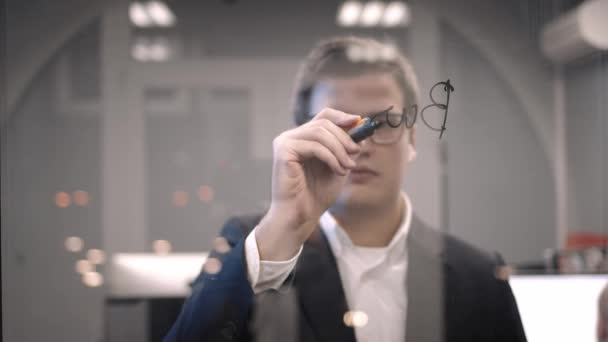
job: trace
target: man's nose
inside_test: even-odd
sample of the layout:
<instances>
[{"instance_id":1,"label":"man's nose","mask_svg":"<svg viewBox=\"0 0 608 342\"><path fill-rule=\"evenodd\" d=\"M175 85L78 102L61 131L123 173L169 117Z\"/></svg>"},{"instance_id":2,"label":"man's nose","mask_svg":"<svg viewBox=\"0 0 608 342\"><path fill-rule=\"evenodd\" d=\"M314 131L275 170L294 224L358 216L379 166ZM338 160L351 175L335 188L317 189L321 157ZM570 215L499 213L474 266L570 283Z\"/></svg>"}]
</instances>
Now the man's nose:
<instances>
[{"instance_id":1,"label":"man's nose","mask_svg":"<svg viewBox=\"0 0 608 342\"><path fill-rule=\"evenodd\" d=\"M359 144L361 148L359 154L359 158L369 156L372 151L374 147L374 143L372 142L371 138L367 137L369 138L362 140Z\"/></svg>"}]
</instances>

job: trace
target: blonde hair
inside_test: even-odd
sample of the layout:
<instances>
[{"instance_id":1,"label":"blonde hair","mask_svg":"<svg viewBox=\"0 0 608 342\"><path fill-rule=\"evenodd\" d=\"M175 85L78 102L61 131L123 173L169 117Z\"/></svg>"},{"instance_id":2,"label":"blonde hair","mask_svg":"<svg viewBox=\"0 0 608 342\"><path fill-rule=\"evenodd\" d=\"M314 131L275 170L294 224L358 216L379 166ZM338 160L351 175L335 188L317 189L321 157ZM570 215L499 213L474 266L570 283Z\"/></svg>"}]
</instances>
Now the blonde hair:
<instances>
[{"instance_id":1,"label":"blonde hair","mask_svg":"<svg viewBox=\"0 0 608 342\"><path fill-rule=\"evenodd\" d=\"M295 80L293 101L292 108L296 125L300 125L308 121L313 113L310 113L310 100L312 91L316 83L323 77L342 77L355 76L371 72L386 72L392 74L400 88L407 108L417 103L419 90L417 77L410 62L394 45L369 38L350 36L336 37L321 41L313 48L300 67Z\"/></svg>"}]
</instances>

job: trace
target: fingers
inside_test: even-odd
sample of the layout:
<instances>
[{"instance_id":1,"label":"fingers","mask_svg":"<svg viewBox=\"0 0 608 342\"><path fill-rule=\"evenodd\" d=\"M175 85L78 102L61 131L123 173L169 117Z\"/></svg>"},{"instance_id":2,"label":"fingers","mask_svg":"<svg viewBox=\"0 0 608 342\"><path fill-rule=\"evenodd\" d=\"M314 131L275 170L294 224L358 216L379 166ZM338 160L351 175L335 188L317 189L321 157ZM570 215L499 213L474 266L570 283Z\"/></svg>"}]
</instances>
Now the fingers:
<instances>
[{"instance_id":1,"label":"fingers","mask_svg":"<svg viewBox=\"0 0 608 342\"><path fill-rule=\"evenodd\" d=\"M349 114L329 108L320 111L310 122L284 133L275 140L276 146L281 150L285 151L289 150L291 155L295 155L300 156L301 160L312 158L316 158L325 163L330 169L339 174L344 175L356 165L353 157L360 152L360 146L352 140L348 134L342 129L353 125L360 120L359 116ZM280 146L288 149L283 150Z\"/></svg>"},{"instance_id":2,"label":"fingers","mask_svg":"<svg viewBox=\"0 0 608 342\"><path fill-rule=\"evenodd\" d=\"M338 160L335 154L334 154L325 146L320 143L315 141L305 140L298 140L293 142L297 145L297 153L305 158L317 158L323 162L331 169L336 173L345 176L347 173L347 171L341 164Z\"/></svg>"},{"instance_id":3,"label":"fingers","mask_svg":"<svg viewBox=\"0 0 608 342\"><path fill-rule=\"evenodd\" d=\"M322 110L317 114L313 117L312 121L323 119L327 119L336 125L340 127L345 128L350 126L357 122L357 121L362 118L358 115L354 115L350 114L330 108L326 108Z\"/></svg>"},{"instance_id":4,"label":"fingers","mask_svg":"<svg viewBox=\"0 0 608 342\"><path fill-rule=\"evenodd\" d=\"M343 132L339 132L341 129L329 122L325 122L319 121L318 123L314 123L293 131L292 134L292 138L304 141L313 141L319 143L331 152L339 162L343 169L352 169L356 164L349 154L358 152L360 148L357 144L353 142L347 134ZM333 125L335 129L331 128Z\"/></svg>"},{"instance_id":5,"label":"fingers","mask_svg":"<svg viewBox=\"0 0 608 342\"><path fill-rule=\"evenodd\" d=\"M355 142L351 138L346 131L332 123L324 123L323 127L333 134L344 146L349 154L359 153L361 147Z\"/></svg>"}]
</instances>

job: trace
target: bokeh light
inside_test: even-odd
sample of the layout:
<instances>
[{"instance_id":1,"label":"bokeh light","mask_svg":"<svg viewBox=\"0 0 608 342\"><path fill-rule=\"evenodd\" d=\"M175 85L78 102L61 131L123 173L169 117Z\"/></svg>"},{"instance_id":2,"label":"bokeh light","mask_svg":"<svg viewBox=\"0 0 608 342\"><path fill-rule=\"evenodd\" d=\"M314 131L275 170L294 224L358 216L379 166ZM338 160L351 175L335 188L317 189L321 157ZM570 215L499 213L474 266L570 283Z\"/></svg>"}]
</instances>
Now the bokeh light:
<instances>
[{"instance_id":1,"label":"bokeh light","mask_svg":"<svg viewBox=\"0 0 608 342\"><path fill-rule=\"evenodd\" d=\"M364 4L359 21L361 25L365 27L369 27L377 25L380 21L384 12L385 4L380 1L370 1Z\"/></svg>"},{"instance_id":2,"label":"bokeh light","mask_svg":"<svg viewBox=\"0 0 608 342\"><path fill-rule=\"evenodd\" d=\"M54 199L55 201L55 205L60 208L66 208L70 206L71 204L71 199L70 195L66 192L57 192Z\"/></svg>"},{"instance_id":3,"label":"bokeh light","mask_svg":"<svg viewBox=\"0 0 608 342\"><path fill-rule=\"evenodd\" d=\"M337 19L337 23L341 26L348 27L355 26L358 22L363 5L358 1L347 1L343 3L338 12Z\"/></svg>"},{"instance_id":4,"label":"bokeh light","mask_svg":"<svg viewBox=\"0 0 608 342\"><path fill-rule=\"evenodd\" d=\"M180 190L176 191L174 191L172 195L172 200L173 206L178 207L184 207L188 204L189 198L188 193L184 191Z\"/></svg>"},{"instance_id":5,"label":"bokeh light","mask_svg":"<svg viewBox=\"0 0 608 342\"><path fill-rule=\"evenodd\" d=\"M346 52L347 57L353 62L360 62L364 57L363 55L364 53L362 48L356 45L355 45L348 47L348 48Z\"/></svg>"},{"instance_id":6,"label":"bokeh light","mask_svg":"<svg viewBox=\"0 0 608 342\"><path fill-rule=\"evenodd\" d=\"M350 327L362 327L368 324L368 317L366 313L362 311L358 311L354 310L352 311L347 311L344 315L343 319L345 324L346 325Z\"/></svg>"},{"instance_id":7,"label":"bokeh light","mask_svg":"<svg viewBox=\"0 0 608 342\"><path fill-rule=\"evenodd\" d=\"M154 253L160 255L166 255L170 253L172 249L172 246L170 242L166 240L157 240L153 241L152 246Z\"/></svg>"},{"instance_id":8,"label":"bokeh light","mask_svg":"<svg viewBox=\"0 0 608 342\"><path fill-rule=\"evenodd\" d=\"M88 205L90 200L88 192L81 190L77 190L72 193L73 200L75 205L82 207L84 207Z\"/></svg>"},{"instance_id":9,"label":"bokeh light","mask_svg":"<svg viewBox=\"0 0 608 342\"><path fill-rule=\"evenodd\" d=\"M87 258L91 263L97 265L102 264L106 261L106 256L105 252L99 249L91 249L87 251Z\"/></svg>"},{"instance_id":10,"label":"bokeh light","mask_svg":"<svg viewBox=\"0 0 608 342\"><path fill-rule=\"evenodd\" d=\"M208 258L204 266L204 271L209 274L216 274L220 272L222 267L222 264L220 260L212 257L213 258Z\"/></svg>"},{"instance_id":11,"label":"bokeh light","mask_svg":"<svg viewBox=\"0 0 608 342\"><path fill-rule=\"evenodd\" d=\"M214 239L213 244L213 249L217 252L221 254L227 253L231 248L227 240L223 237L218 237Z\"/></svg>"},{"instance_id":12,"label":"bokeh light","mask_svg":"<svg viewBox=\"0 0 608 342\"><path fill-rule=\"evenodd\" d=\"M505 265L500 266L496 267L495 272L495 277L500 280L507 281L511 275L514 271L513 267Z\"/></svg>"},{"instance_id":13,"label":"bokeh light","mask_svg":"<svg viewBox=\"0 0 608 342\"><path fill-rule=\"evenodd\" d=\"M214 190L211 186L207 185L203 185L199 187L198 192L198 196L200 201L203 202L208 203L214 200Z\"/></svg>"},{"instance_id":14,"label":"bokeh light","mask_svg":"<svg viewBox=\"0 0 608 342\"><path fill-rule=\"evenodd\" d=\"M66 238L64 244L67 251L72 252L79 252L83 249L84 245L84 241L79 237L73 236L71 236Z\"/></svg>"},{"instance_id":15,"label":"bokeh light","mask_svg":"<svg viewBox=\"0 0 608 342\"><path fill-rule=\"evenodd\" d=\"M83 274L82 279L83 282L86 286L91 287L98 287L102 285L104 280L102 275L100 273L96 272L87 272Z\"/></svg>"},{"instance_id":16,"label":"bokeh light","mask_svg":"<svg viewBox=\"0 0 608 342\"><path fill-rule=\"evenodd\" d=\"M95 267L94 266L90 261L85 259L81 259L76 262L75 269L77 273L83 274L94 271Z\"/></svg>"}]
</instances>

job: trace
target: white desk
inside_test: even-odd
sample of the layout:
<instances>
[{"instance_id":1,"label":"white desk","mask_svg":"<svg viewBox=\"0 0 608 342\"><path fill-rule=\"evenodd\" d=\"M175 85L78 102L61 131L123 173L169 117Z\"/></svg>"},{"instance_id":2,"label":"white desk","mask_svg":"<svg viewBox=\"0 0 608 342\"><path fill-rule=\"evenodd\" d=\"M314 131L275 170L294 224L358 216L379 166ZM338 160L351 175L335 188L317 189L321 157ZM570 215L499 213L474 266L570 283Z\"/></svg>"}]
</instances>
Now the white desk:
<instances>
[{"instance_id":1,"label":"white desk","mask_svg":"<svg viewBox=\"0 0 608 342\"><path fill-rule=\"evenodd\" d=\"M511 277L510 283L517 301L529 342L594 342L597 313L597 301L600 291L608 282L608 275L517 275ZM159 256L152 254L117 254L112 257L109 264L109 296L113 298L138 298L185 297L190 293L189 284L198 274L207 256L206 252L199 254L171 254L167 256Z\"/></svg>"},{"instance_id":2,"label":"white desk","mask_svg":"<svg viewBox=\"0 0 608 342\"><path fill-rule=\"evenodd\" d=\"M527 337L529 342L542 342L546 341L557 342L595 342L596 325L599 295L602 289L608 282L608 275L523 275L511 277L510 283L517 301Z\"/></svg>"}]
</instances>

